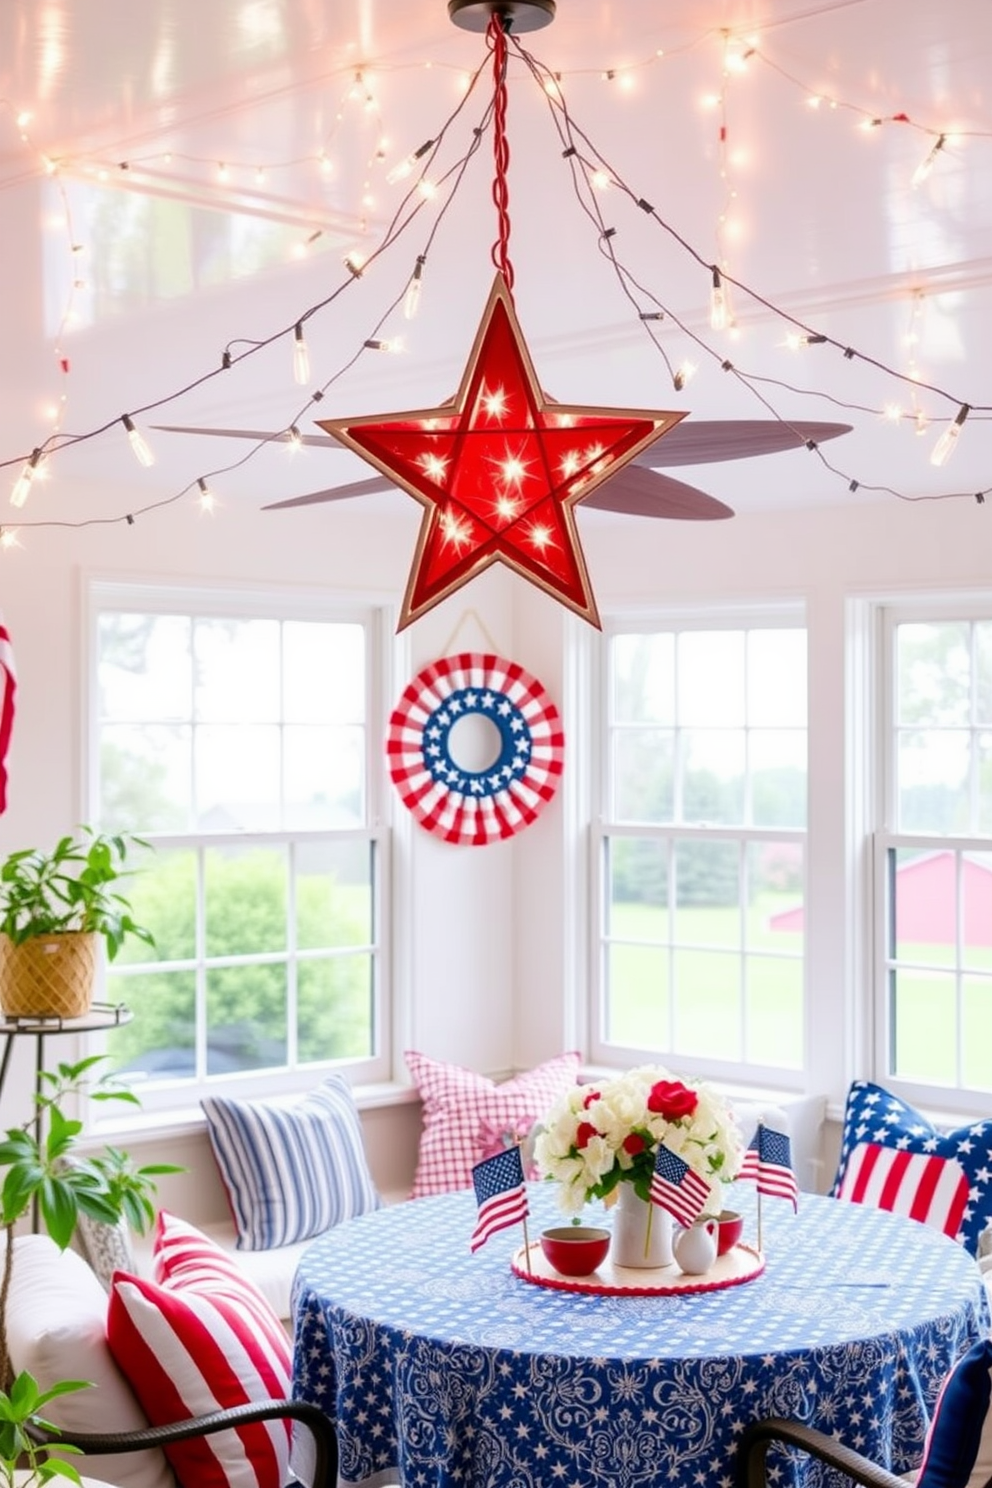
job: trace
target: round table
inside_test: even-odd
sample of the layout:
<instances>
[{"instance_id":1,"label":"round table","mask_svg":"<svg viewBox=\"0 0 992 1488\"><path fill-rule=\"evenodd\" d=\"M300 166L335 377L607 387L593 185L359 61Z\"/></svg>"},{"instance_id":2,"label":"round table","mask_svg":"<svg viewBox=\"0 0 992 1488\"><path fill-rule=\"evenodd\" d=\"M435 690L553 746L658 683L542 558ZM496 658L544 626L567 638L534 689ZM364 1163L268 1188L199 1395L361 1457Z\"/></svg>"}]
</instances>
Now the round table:
<instances>
[{"instance_id":1,"label":"round table","mask_svg":"<svg viewBox=\"0 0 992 1488\"><path fill-rule=\"evenodd\" d=\"M798 1215L785 1200L762 1199L763 1274L743 1286L688 1295L594 1296L536 1286L511 1272L510 1259L523 1242L520 1225L499 1232L474 1254L468 1250L476 1203L467 1191L391 1206L351 1221L320 1238L304 1254L294 1284L295 1394L321 1405L338 1423L342 1478L348 1482L401 1482L411 1488L648 1488L732 1488L736 1442L746 1422L770 1415L788 1416L826 1429L898 1473L917 1465L930 1410L945 1372L963 1351L989 1330L989 1305L977 1264L956 1242L918 1222L826 1197L801 1194ZM529 1239L561 1220L552 1185L530 1185ZM757 1240L756 1194L750 1184L731 1188L727 1203L745 1213L745 1242ZM781 1480L812 1488L826 1470L798 1457L781 1464ZM586 1217L610 1224L596 1204Z\"/></svg>"}]
</instances>

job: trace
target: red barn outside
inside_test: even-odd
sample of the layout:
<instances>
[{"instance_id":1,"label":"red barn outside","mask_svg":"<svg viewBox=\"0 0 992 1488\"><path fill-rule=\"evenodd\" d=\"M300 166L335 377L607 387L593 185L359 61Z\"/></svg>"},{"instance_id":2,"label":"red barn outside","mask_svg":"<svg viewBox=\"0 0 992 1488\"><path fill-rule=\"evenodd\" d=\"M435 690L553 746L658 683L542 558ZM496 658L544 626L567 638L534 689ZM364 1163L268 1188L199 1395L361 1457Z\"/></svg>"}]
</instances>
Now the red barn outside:
<instances>
[{"instance_id":1,"label":"red barn outside","mask_svg":"<svg viewBox=\"0 0 992 1488\"><path fill-rule=\"evenodd\" d=\"M899 941L923 944L954 944L957 936L956 913L955 854L947 850L937 850L903 863L897 870L896 934ZM963 914L963 944L974 947L992 945L992 865L966 856L961 863L961 887ZM770 916L769 925L773 930L802 931L804 927L804 910L802 906Z\"/></svg>"}]
</instances>

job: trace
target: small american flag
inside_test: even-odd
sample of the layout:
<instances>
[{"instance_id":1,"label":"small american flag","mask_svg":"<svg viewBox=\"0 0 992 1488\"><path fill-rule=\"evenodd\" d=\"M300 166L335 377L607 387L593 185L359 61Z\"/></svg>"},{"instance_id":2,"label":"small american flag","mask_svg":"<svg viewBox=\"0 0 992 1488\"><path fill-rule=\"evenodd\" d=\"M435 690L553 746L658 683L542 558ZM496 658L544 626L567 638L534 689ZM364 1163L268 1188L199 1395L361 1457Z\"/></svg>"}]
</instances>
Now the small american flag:
<instances>
[{"instance_id":1,"label":"small american flag","mask_svg":"<svg viewBox=\"0 0 992 1488\"><path fill-rule=\"evenodd\" d=\"M791 1143L787 1135L761 1123L745 1154L738 1178L756 1181L758 1194L788 1198L796 1211L798 1207L798 1187L791 1163Z\"/></svg>"},{"instance_id":2,"label":"small american flag","mask_svg":"<svg viewBox=\"0 0 992 1488\"><path fill-rule=\"evenodd\" d=\"M8 631L0 619L0 814L6 809L7 772L5 764L13 725L16 682L13 652Z\"/></svg>"},{"instance_id":3,"label":"small american flag","mask_svg":"<svg viewBox=\"0 0 992 1488\"><path fill-rule=\"evenodd\" d=\"M709 1185L681 1158L662 1144L657 1153L649 1193L652 1202L666 1210L683 1226L689 1227L700 1213L710 1193Z\"/></svg>"},{"instance_id":4,"label":"small american flag","mask_svg":"<svg viewBox=\"0 0 992 1488\"><path fill-rule=\"evenodd\" d=\"M470 1247L473 1252L486 1242L491 1235L504 1228L525 1220L529 1212L523 1169L519 1147L514 1147L474 1165L472 1175L478 1207L477 1222L470 1238Z\"/></svg>"}]
</instances>

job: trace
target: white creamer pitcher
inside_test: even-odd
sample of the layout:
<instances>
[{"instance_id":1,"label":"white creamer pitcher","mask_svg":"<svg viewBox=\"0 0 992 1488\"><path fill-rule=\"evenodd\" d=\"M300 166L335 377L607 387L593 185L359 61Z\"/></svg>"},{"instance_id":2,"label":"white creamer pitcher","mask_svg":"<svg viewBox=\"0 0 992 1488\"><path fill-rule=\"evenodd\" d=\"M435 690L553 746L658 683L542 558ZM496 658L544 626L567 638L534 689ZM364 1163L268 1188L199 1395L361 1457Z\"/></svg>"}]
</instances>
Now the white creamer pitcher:
<instances>
[{"instance_id":1,"label":"white creamer pitcher","mask_svg":"<svg viewBox=\"0 0 992 1488\"><path fill-rule=\"evenodd\" d=\"M712 1218L697 1219L691 1226L678 1230L673 1243L674 1259L685 1274L702 1274L711 1268L717 1258L717 1221Z\"/></svg>"}]
</instances>

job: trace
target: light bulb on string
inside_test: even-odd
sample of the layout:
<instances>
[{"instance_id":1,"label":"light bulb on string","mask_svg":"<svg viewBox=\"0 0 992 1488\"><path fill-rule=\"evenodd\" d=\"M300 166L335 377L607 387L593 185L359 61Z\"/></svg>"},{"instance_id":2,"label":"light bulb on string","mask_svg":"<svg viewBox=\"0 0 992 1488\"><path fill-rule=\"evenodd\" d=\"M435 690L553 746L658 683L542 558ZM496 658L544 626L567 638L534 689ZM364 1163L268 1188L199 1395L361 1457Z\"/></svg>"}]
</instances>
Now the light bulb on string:
<instances>
[{"instance_id":1,"label":"light bulb on string","mask_svg":"<svg viewBox=\"0 0 992 1488\"><path fill-rule=\"evenodd\" d=\"M216 505L216 499L213 493L208 486L204 478L197 478L197 484L199 491L198 503L202 511L209 514L214 512Z\"/></svg>"},{"instance_id":2,"label":"light bulb on string","mask_svg":"<svg viewBox=\"0 0 992 1488\"><path fill-rule=\"evenodd\" d=\"M155 458L154 454L141 432L135 425L129 414L123 414L121 420L127 433L130 444L137 460L143 467L149 467L154 464Z\"/></svg>"},{"instance_id":3,"label":"light bulb on string","mask_svg":"<svg viewBox=\"0 0 992 1488\"><path fill-rule=\"evenodd\" d=\"M12 529L4 527L0 529L0 549L7 550L20 546L18 536L16 529Z\"/></svg>"},{"instance_id":4,"label":"light bulb on string","mask_svg":"<svg viewBox=\"0 0 992 1488\"><path fill-rule=\"evenodd\" d=\"M398 354L405 350L401 336L392 338L367 338L363 344L366 349L387 353Z\"/></svg>"},{"instance_id":5,"label":"light bulb on string","mask_svg":"<svg viewBox=\"0 0 992 1488\"><path fill-rule=\"evenodd\" d=\"M930 174L932 170L938 155L943 149L946 143L946 135L940 134L928 153L917 167L911 179L911 186L915 188L922 184Z\"/></svg>"},{"instance_id":6,"label":"light bulb on string","mask_svg":"<svg viewBox=\"0 0 992 1488\"><path fill-rule=\"evenodd\" d=\"M37 447L23 466L11 492L10 504L19 509L25 505L42 458L42 451Z\"/></svg>"},{"instance_id":7,"label":"light bulb on string","mask_svg":"<svg viewBox=\"0 0 992 1488\"><path fill-rule=\"evenodd\" d=\"M421 292L423 271L426 260L425 255L418 255L404 296L403 311L404 317L409 320L414 319L418 311Z\"/></svg>"},{"instance_id":8,"label":"light bulb on string","mask_svg":"<svg viewBox=\"0 0 992 1488\"><path fill-rule=\"evenodd\" d=\"M310 363L308 347L304 334L302 322L297 322L294 331L293 364L295 382L299 385L304 386L310 381Z\"/></svg>"},{"instance_id":9,"label":"light bulb on string","mask_svg":"<svg viewBox=\"0 0 992 1488\"><path fill-rule=\"evenodd\" d=\"M692 379L698 370L697 365L690 360L684 360L676 370L673 376L673 383L676 391L681 391Z\"/></svg>"},{"instance_id":10,"label":"light bulb on string","mask_svg":"<svg viewBox=\"0 0 992 1488\"><path fill-rule=\"evenodd\" d=\"M727 328L729 320L728 308L726 291L718 268L713 265L710 301L710 328L716 331L721 331Z\"/></svg>"},{"instance_id":11,"label":"light bulb on string","mask_svg":"<svg viewBox=\"0 0 992 1488\"><path fill-rule=\"evenodd\" d=\"M389 170L385 177L387 184L394 184L406 177L412 172L417 163L435 144L435 140L432 138L427 140L403 160Z\"/></svg>"},{"instance_id":12,"label":"light bulb on string","mask_svg":"<svg viewBox=\"0 0 992 1488\"><path fill-rule=\"evenodd\" d=\"M288 444L291 452L295 453L302 448L302 435L298 426L295 423L290 426Z\"/></svg>"},{"instance_id":13,"label":"light bulb on string","mask_svg":"<svg viewBox=\"0 0 992 1488\"><path fill-rule=\"evenodd\" d=\"M970 405L962 404L954 420L943 432L935 444L931 453L930 462L933 466L944 466L953 453L963 425L970 411Z\"/></svg>"}]
</instances>

